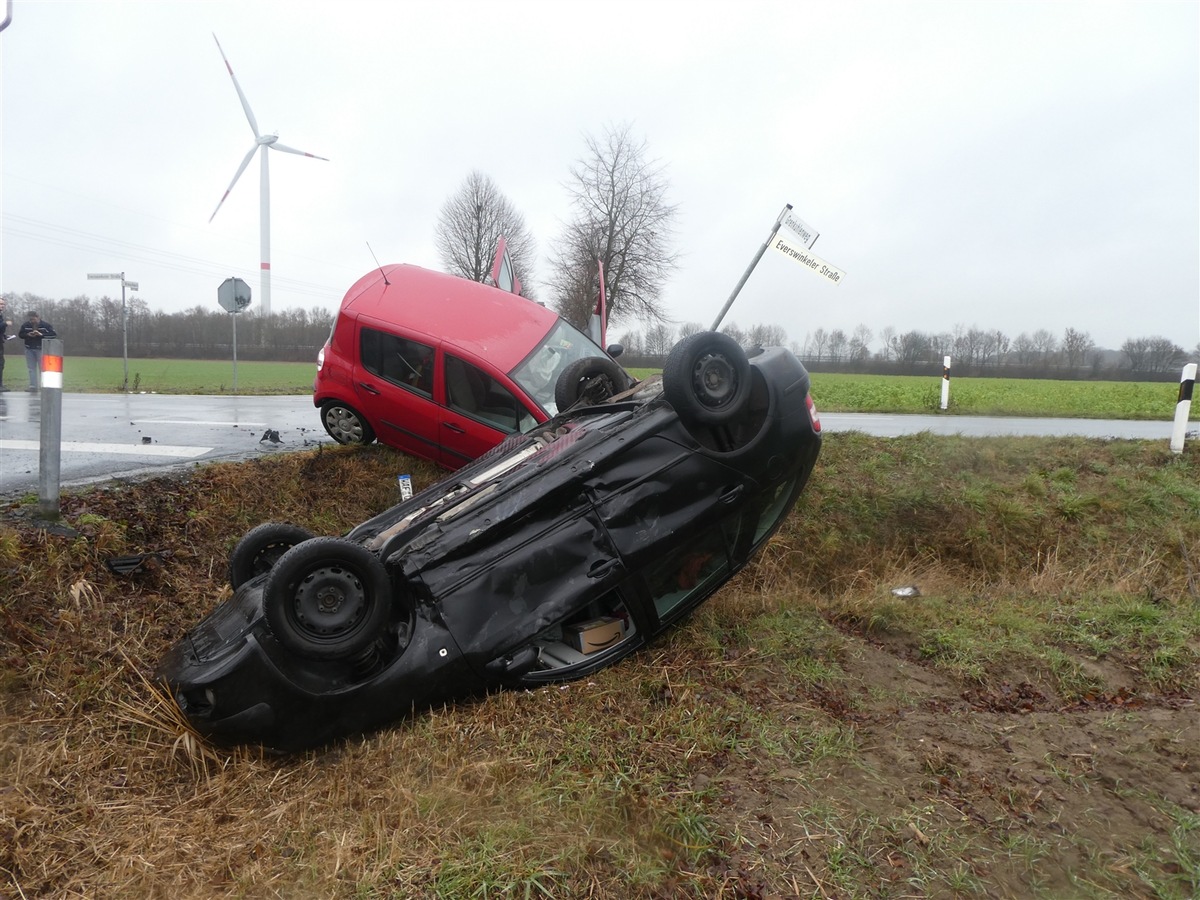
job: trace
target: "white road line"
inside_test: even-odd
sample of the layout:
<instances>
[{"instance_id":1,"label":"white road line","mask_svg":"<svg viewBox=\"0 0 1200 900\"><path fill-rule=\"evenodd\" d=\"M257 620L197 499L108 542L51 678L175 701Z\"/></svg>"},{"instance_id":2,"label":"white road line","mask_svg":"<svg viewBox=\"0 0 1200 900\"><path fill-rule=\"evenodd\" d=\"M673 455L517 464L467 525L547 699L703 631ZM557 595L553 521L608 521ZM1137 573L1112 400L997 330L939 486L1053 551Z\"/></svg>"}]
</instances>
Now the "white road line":
<instances>
[{"instance_id":1,"label":"white road line","mask_svg":"<svg viewBox=\"0 0 1200 900\"><path fill-rule=\"evenodd\" d=\"M60 443L62 452L80 452L98 454L132 455L162 457L193 458L209 453L214 448L176 445L144 444L136 445L64 441ZM28 440L0 440L0 450L40 450L40 442Z\"/></svg>"},{"instance_id":2,"label":"white road line","mask_svg":"<svg viewBox=\"0 0 1200 900\"><path fill-rule=\"evenodd\" d=\"M169 424L184 425L228 426L232 427L243 426L247 427L264 428L268 426L266 422L213 421L195 420L175 420L150 418L134 419L131 424L150 425Z\"/></svg>"}]
</instances>

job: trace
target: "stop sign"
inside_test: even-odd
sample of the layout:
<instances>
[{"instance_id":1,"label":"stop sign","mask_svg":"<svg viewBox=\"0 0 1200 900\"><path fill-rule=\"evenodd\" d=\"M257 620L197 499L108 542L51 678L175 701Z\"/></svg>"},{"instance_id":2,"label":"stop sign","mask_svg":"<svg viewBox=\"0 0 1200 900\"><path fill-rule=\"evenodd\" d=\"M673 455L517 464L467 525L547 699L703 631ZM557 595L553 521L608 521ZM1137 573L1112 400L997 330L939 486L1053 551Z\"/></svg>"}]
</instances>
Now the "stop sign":
<instances>
[{"instance_id":1,"label":"stop sign","mask_svg":"<svg viewBox=\"0 0 1200 900\"><path fill-rule=\"evenodd\" d=\"M218 287L218 301L220 306L230 313L240 312L250 305L251 299L251 290L245 281L239 278L228 278Z\"/></svg>"}]
</instances>

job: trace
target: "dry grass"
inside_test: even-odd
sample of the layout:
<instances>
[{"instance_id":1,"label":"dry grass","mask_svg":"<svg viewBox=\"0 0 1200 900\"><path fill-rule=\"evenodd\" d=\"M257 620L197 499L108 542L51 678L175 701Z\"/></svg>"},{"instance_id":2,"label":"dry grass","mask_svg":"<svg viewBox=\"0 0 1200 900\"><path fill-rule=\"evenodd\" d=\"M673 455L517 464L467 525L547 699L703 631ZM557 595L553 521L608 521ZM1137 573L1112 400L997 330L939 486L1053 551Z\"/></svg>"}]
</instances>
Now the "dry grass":
<instances>
[{"instance_id":1,"label":"dry grass","mask_svg":"<svg viewBox=\"0 0 1200 900\"><path fill-rule=\"evenodd\" d=\"M1165 857L1133 843L1119 863L1104 855L1106 823L1078 823L1078 839L1021 831L1019 814L1047 818L1048 785L1017 786L1002 798L953 751L926 745L894 808L882 809L894 760L851 795L876 746L901 746L870 735L872 699L916 713L933 678L995 705L1015 673L1039 672L1040 710L1101 703L1093 698L1131 692L1188 701L1196 690L1200 633L1195 573L1200 566L1200 458L1137 442L975 441L918 436L893 442L840 434L830 439L802 505L764 553L690 623L633 660L569 687L501 694L429 713L374 735L291 758L216 749L198 741L148 674L161 654L222 595L227 553L246 528L270 518L338 534L396 500L395 474L409 470L420 487L438 475L380 447L295 454L73 495L63 503L74 537L35 528L26 505L10 505L0 529L0 893L12 897L582 897L945 896L971 893L980 882L961 859L988 859L1007 896L1036 894L1045 852L1096 887L1065 880L1052 895L1185 897L1200 881L1199 819L1173 812L1174 794L1153 799L1147 840L1177 849ZM907 648L895 664L921 675L910 682L891 674L855 694L855 670L881 646ZM111 555L170 551L161 566L118 577L103 565ZM1004 828L937 811L963 809L963 796L1015 817ZM1147 784L1168 785L1187 754L1175 748L1165 730L1163 770L1147 768ZM1103 765L1075 773L1098 803ZM930 788L939 793L927 809L902 799ZM920 598L896 598L891 587L917 583ZM1073 745L1055 763L1068 771Z\"/></svg>"}]
</instances>

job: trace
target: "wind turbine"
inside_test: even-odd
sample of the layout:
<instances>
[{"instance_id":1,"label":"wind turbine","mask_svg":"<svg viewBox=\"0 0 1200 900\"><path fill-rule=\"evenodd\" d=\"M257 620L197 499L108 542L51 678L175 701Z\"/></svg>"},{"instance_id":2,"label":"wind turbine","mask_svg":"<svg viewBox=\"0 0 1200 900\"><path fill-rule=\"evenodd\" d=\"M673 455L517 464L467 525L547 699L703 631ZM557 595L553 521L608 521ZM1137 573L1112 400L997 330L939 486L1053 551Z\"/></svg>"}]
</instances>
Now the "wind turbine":
<instances>
[{"instance_id":1,"label":"wind turbine","mask_svg":"<svg viewBox=\"0 0 1200 900\"><path fill-rule=\"evenodd\" d=\"M264 316L269 316L271 312L270 299L270 219L268 150L272 149L326 161L328 159L278 143L278 134L261 135L254 115L214 32L213 36L231 78L255 138L254 144L246 155L209 220L210 224L256 152L261 152L260 179L260 210L261 286L260 307Z\"/></svg>"}]
</instances>

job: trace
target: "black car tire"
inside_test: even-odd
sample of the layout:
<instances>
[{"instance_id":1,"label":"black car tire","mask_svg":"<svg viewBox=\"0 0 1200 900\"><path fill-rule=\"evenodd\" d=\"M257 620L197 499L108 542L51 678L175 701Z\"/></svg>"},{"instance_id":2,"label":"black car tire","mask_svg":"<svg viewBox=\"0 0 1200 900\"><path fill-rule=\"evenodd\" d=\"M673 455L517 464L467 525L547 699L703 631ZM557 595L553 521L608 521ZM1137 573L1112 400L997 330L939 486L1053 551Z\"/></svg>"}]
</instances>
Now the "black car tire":
<instances>
[{"instance_id":1,"label":"black car tire","mask_svg":"<svg viewBox=\"0 0 1200 900\"><path fill-rule=\"evenodd\" d=\"M229 564L229 583L235 590L254 577L266 574L286 551L298 544L313 537L313 533L305 528L287 523L267 522L250 529L239 541L230 555Z\"/></svg>"},{"instance_id":2,"label":"black car tire","mask_svg":"<svg viewBox=\"0 0 1200 900\"><path fill-rule=\"evenodd\" d=\"M699 332L681 340L671 350L663 371L663 390L666 398L684 422L711 426L727 423L742 413L750 399L751 385L750 363L744 350L732 337L716 332Z\"/></svg>"},{"instance_id":3,"label":"black car tire","mask_svg":"<svg viewBox=\"0 0 1200 900\"><path fill-rule=\"evenodd\" d=\"M321 406L321 419L326 430L335 441L342 444L371 444L375 439L375 434L372 428L358 411L343 403L336 401L328 401Z\"/></svg>"},{"instance_id":4,"label":"black car tire","mask_svg":"<svg viewBox=\"0 0 1200 900\"><path fill-rule=\"evenodd\" d=\"M391 615L391 582L384 565L377 556L360 544L337 537L316 537L298 544L286 552L269 572L263 587L263 609L268 626L281 645L298 655L315 659L342 659L354 657L366 650L381 636Z\"/></svg>"},{"instance_id":5,"label":"black car tire","mask_svg":"<svg viewBox=\"0 0 1200 900\"><path fill-rule=\"evenodd\" d=\"M613 359L602 357L591 357L574 361L563 370L555 384L555 403L560 413L572 407L583 398L594 403L602 402L629 388L628 379L623 369Z\"/></svg>"}]
</instances>

